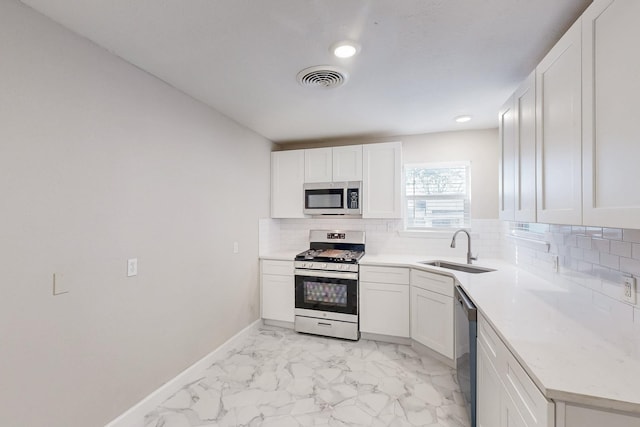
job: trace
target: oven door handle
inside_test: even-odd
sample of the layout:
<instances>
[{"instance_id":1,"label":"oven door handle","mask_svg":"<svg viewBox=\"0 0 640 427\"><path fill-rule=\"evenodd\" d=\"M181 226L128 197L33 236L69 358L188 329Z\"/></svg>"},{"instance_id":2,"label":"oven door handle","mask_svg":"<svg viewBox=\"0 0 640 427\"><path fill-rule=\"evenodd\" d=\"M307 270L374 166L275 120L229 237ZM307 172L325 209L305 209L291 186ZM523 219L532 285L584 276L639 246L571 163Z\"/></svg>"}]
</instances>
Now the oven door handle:
<instances>
[{"instance_id":1,"label":"oven door handle","mask_svg":"<svg viewBox=\"0 0 640 427\"><path fill-rule=\"evenodd\" d=\"M313 277L326 278L331 278L351 280L358 280L358 273L348 272L322 271L324 270L313 270L295 269L294 274L297 276Z\"/></svg>"}]
</instances>

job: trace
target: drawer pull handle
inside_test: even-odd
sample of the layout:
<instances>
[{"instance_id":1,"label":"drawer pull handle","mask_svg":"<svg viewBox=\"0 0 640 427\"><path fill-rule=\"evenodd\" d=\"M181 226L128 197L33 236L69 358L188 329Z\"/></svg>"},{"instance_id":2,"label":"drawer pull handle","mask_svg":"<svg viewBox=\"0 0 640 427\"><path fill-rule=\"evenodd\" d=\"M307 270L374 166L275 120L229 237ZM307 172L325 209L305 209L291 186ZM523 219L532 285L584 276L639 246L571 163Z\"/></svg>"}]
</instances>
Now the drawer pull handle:
<instances>
[{"instance_id":1,"label":"drawer pull handle","mask_svg":"<svg viewBox=\"0 0 640 427\"><path fill-rule=\"evenodd\" d=\"M328 323L320 322L318 322L318 326L320 326L331 327L332 325Z\"/></svg>"}]
</instances>

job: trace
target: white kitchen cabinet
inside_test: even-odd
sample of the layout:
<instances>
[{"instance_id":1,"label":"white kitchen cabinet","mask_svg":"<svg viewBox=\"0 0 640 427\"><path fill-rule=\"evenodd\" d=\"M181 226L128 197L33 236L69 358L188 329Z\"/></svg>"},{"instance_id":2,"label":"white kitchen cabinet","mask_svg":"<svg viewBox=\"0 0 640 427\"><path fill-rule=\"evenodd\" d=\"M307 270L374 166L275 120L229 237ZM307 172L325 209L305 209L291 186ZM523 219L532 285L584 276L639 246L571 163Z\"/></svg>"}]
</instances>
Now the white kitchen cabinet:
<instances>
[{"instance_id":1,"label":"white kitchen cabinet","mask_svg":"<svg viewBox=\"0 0 640 427\"><path fill-rule=\"evenodd\" d=\"M362 145L351 145L347 146L333 147L332 158L333 166L332 168L333 172L332 176L334 182L349 181L362 181L363 177L362 170Z\"/></svg>"},{"instance_id":2,"label":"white kitchen cabinet","mask_svg":"<svg viewBox=\"0 0 640 427\"><path fill-rule=\"evenodd\" d=\"M553 427L555 423L554 404L546 399L529 376L483 316L479 315L478 320L477 346L478 350L477 375L477 418L479 427Z\"/></svg>"},{"instance_id":3,"label":"white kitchen cabinet","mask_svg":"<svg viewBox=\"0 0 640 427\"><path fill-rule=\"evenodd\" d=\"M500 407L500 427L532 427L527 424L523 417L517 409L516 405L512 397L503 391L501 392Z\"/></svg>"},{"instance_id":4,"label":"white kitchen cabinet","mask_svg":"<svg viewBox=\"0 0 640 427\"><path fill-rule=\"evenodd\" d=\"M419 343L424 345L450 359L454 359L454 324L453 299L454 279L449 276L435 274L419 270L411 269L411 338Z\"/></svg>"},{"instance_id":5,"label":"white kitchen cabinet","mask_svg":"<svg viewBox=\"0 0 640 427\"><path fill-rule=\"evenodd\" d=\"M362 145L354 145L352 146L331 147L308 149L304 150L305 163L304 170L304 183L327 182L358 181L362 181Z\"/></svg>"},{"instance_id":6,"label":"white kitchen cabinet","mask_svg":"<svg viewBox=\"0 0 640 427\"><path fill-rule=\"evenodd\" d=\"M633 0L600 0L593 3L582 16L583 112L583 186L584 190L583 223L587 225L626 228L640 228L640 169L637 162L640 157L640 128L637 123L637 104L640 97L640 80L637 75L640 68L640 52L637 45L640 38L640 26L637 21L640 16L640 2Z\"/></svg>"},{"instance_id":7,"label":"white kitchen cabinet","mask_svg":"<svg viewBox=\"0 0 640 427\"><path fill-rule=\"evenodd\" d=\"M369 144L363 145L363 194L362 198L363 208L363 218L402 218L401 200L402 190L402 146L400 142L388 142L390 143Z\"/></svg>"},{"instance_id":8,"label":"white kitchen cabinet","mask_svg":"<svg viewBox=\"0 0 640 427\"><path fill-rule=\"evenodd\" d=\"M359 287L360 297L360 332L408 338L410 336L409 297L409 269L398 267L372 266L361 266Z\"/></svg>"},{"instance_id":9,"label":"white kitchen cabinet","mask_svg":"<svg viewBox=\"0 0 640 427\"><path fill-rule=\"evenodd\" d=\"M304 167L304 150L290 150L288 151L271 152L271 218L303 218L303 199Z\"/></svg>"},{"instance_id":10,"label":"white kitchen cabinet","mask_svg":"<svg viewBox=\"0 0 640 427\"><path fill-rule=\"evenodd\" d=\"M327 182L333 182L333 154L332 147L328 147L324 148L304 149L304 183Z\"/></svg>"},{"instance_id":11,"label":"white kitchen cabinet","mask_svg":"<svg viewBox=\"0 0 640 427\"><path fill-rule=\"evenodd\" d=\"M640 426L640 416L637 414L625 413L609 410L605 410L591 407L568 404L558 401L556 404L556 427L636 427Z\"/></svg>"},{"instance_id":12,"label":"white kitchen cabinet","mask_svg":"<svg viewBox=\"0 0 640 427\"><path fill-rule=\"evenodd\" d=\"M477 354L477 368L476 372L477 378L477 404L476 421L477 427L499 427L501 424L501 412L500 414L502 387L497 372L488 354L489 350L478 339Z\"/></svg>"},{"instance_id":13,"label":"white kitchen cabinet","mask_svg":"<svg viewBox=\"0 0 640 427\"><path fill-rule=\"evenodd\" d=\"M294 323L295 292L294 271L294 261L265 260L261 260L261 317L266 320L273 320Z\"/></svg>"},{"instance_id":14,"label":"white kitchen cabinet","mask_svg":"<svg viewBox=\"0 0 640 427\"><path fill-rule=\"evenodd\" d=\"M360 300L360 332L369 333L400 337L410 337L409 300L409 285L387 284L382 283L364 282L359 282Z\"/></svg>"},{"instance_id":15,"label":"white kitchen cabinet","mask_svg":"<svg viewBox=\"0 0 640 427\"><path fill-rule=\"evenodd\" d=\"M513 221L515 218L515 126L514 99L513 95L503 106L499 112L499 132L500 150L499 173L499 216L500 220Z\"/></svg>"},{"instance_id":16,"label":"white kitchen cabinet","mask_svg":"<svg viewBox=\"0 0 640 427\"><path fill-rule=\"evenodd\" d=\"M582 224L582 164L581 141L581 23L579 18L544 58L536 69L536 78L537 130L536 134L537 172L537 221L545 223Z\"/></svg>"},{"instance_id":17,"label":"white kitchen cabinet","mask_svg":"<svg viewBox=\"0 0 640 427\"><path fill-rule=\"evenodd\" d=\"M517 221L536 222L536 105L535 72L532 72L516 91L513 97L514 102L515 162L515 173L514 198L515 206L514 219Z\"/></svg>"}]
</instances>

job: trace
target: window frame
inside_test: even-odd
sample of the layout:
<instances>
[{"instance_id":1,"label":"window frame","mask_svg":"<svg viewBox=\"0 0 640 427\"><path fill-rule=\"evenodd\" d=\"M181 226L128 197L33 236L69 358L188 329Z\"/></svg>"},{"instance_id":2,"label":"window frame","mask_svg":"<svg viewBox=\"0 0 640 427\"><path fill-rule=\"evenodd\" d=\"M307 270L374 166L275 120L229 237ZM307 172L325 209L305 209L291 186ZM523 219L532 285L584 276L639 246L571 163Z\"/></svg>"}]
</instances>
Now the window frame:
<instances>
[{"instance_id":1,"label":"window frame","mask_svg":"<svg viewBox=\"0 0 640 427\"><path fill-rule=\"evenodd\" d=\"M403 166L403 183L402 196L403 202L402 206L403 212L403 221L404 225L403 230L406 233L429 233L448 232L462 228L469 230L471 229L472 198L471 191L471 161L449 161L447 162L431 162L405 163ZM463 214L466 220L462 226L453 226L443 227L425 226L423 227L409 226L408 204L409 200L422 200L437 199L444 200L448 199L453 200L458 200L461 198L456 195L446 195L433 197L425 196L411 196L407 195L407 174L409 169L436 169L459 168L464 166L466 174L466 188L463 202L466 206Z\"/></svg>"}]
</instances>

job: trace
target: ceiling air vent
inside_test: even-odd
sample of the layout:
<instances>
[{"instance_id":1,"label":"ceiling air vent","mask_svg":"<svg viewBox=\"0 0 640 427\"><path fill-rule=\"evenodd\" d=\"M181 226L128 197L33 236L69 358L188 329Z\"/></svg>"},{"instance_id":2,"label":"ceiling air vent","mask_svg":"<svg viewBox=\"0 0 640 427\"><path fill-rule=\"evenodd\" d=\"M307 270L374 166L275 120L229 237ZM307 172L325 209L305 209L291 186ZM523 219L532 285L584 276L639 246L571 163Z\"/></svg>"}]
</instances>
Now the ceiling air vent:
<instances>
[{"instance_id":1,"label":"ceiling air vent","mask_svg":"<svg viewBox=\"0 0 640 427\"><path fill-rule=\"evenodd\" d=\"M313 67L307 68L299 72L297 76L298 82L305 87L309 87L326 88L326 89L338 87L346 82L348 78L348 74L336 67L328 66L315 66Z\"/></svg>"}]
</instances>

